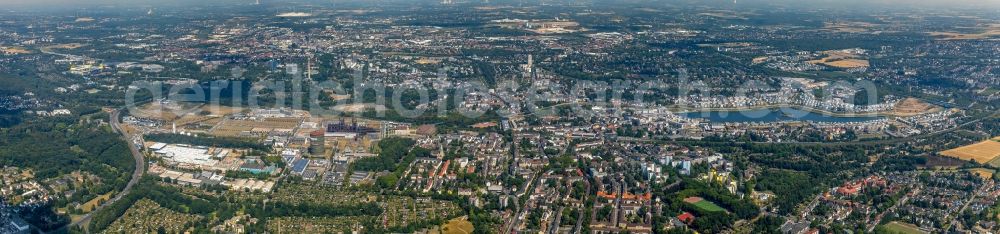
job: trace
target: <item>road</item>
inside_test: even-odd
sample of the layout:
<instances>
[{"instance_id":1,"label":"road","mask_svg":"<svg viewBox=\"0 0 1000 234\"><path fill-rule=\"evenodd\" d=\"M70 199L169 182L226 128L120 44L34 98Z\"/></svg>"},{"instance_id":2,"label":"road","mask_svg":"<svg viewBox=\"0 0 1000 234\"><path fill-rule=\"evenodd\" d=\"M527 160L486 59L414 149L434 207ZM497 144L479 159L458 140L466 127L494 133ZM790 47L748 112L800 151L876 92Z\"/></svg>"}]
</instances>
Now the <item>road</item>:
<instances>
[{"instance_id":1,"label":"road","mask_svg":"<svg viewBox=\"0 0 1000 234\"><path fill-rule=\"evenodd\" d=\"M946 216L946 220L950 219L951 221L942 229L948 231L955 225L959 222L958 217L963 214L963 213L968 207L972 202L974 202L980 192L987 190L988 188L992 186L992 181L988 181L978 188L973 191L971 195L972 195L963 205L956 213Z\"/></svg>"},{"instance_id":2,"label":"road","mask_svg":"<svg viewBox=\"0 0 1000 234\"><path fill-rule=\"evenodd\" d=\"M78 221L72 223L67 227L76 227L87 223L91 220L92 215L106 208L130 193L135 184L137 184L145 172L145 164L144 157L140 150L132 141L125 131L121 130L121 124L119 120L120 114L120 110L114 110L111 114L110 122L112 127L115 132L122 135L123 140L125 140L130 150L135 163L135 169L130 180L122 191L112 198L99 206L92 211L82 216Z\"/></svg>"},{"instance_id":3,"label":"road","mask_svg":"<svg viewBox=\"0 0 1000 234\"><path fill-rule=\"evenodd\" d=\"M913 190L915 191L903 195L903 197L896 203L885 211L877 215L873 222L869 223L866 229L868 232L872 232L878 224L880 224L885 214L893 212L898 206L906 204L906 203L911 196L917 196L921 191L920 187Z\"/></svg>"},{"instance_id":4,"label":"road","mask_svg":"<svg viewBox=\"0 0 1000 234\"><path fill-rule=\"evenodd\" d=\"M520 218L522 213L526 211L527 202L524 204L518 204L522 197L527 196L528 193L536 179L542 174L540 173L535 173L527 182L520 193L520 195L517 195L514 200L518 209L513 218L509 221L507 226L504 231L504 233L517 233L516 227L518 226L521 220Z\"/></svg>"},{"instance_id":5,"label":"road","mask_svg":"<svg viewBox=\"0 0 1000 234\"><path fill-rule=\"evenodd\" d=\"M589 217L590 216L585 216L584 211L585 213L585 209L581 208L578 211L577 221L575 225L572 233L581 233L582 228L582 224L584 220L585 217ZM587 198L591 193L591 185L588 179L584 178L586 179L582 180L586 185L586 192L582 200L585 201Z\"/></svg>"},{"instance_id":6,"label":"road","mask_svg":"<svg viewBox=\"0 0 1000 234\"><path fill-rule=\"evenodd\" d=\"M67 228L80 226L89 222L94 214L106 208L115 202L121 199L128 194L141 178L145 172L145 165L144 156L138 148L132 141L128 134L121 129L121 124L119 120L120 114L120 110L114 110L111 114L109 123L114 131L122 136L122 138L126 143L130 150L135 163L135 168L129 182L128 182L123 190L109 200L103 203L90 212L84 215L78 220L67 225ZM84 56L65 54L54 52L47 48L43 47L40 51L46 54L50 54L55 55L72 58L81 58Z\"/></svg>"},{"instance_id":7,"label":"road","mask_svg":"<svg viewBox=\"0 0 1000 234\"><path fill-rule=\"evenodd\" d=\"M806 216L812 212L819 203L821 198L824 196L821 192L820 194L816 195L806 206L797 217L797 220L805 220Z\"/></svg>"},{"instance_id":8,"label":"road","mask_svg":"<svg viewBox=\"0 0 1000 234\"><path fill-rule=\"evenodd\" d=\"M565 209L565 207L561 205L555 215L548 232L550 234L557 234L561 224L562 214Z\"/></svg>"}]
</instances>

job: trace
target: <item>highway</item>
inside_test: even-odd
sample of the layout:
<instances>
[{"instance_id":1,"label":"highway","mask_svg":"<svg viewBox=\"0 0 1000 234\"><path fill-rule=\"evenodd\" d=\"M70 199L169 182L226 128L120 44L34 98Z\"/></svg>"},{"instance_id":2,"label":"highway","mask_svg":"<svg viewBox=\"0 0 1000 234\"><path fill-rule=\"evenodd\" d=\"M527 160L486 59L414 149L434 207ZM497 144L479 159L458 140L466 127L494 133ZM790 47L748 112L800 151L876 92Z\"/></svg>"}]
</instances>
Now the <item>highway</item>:
<instances>
[{"instance_id":1,"label":"highway","mask_svg":"<svg viewBox=\"0 0 1000 234\"><path fill-rule=\"evenodd\" d=\"M121 129L121 124L119 120L120 114L120 110L115 110L111 113L110 122L112 127L115 132L122 135L123 140L125 140L130 150L135 163L135 169L130 180L122 191L90 212L82 216L78 221L72 223L67 227L76 227L87 223L91 220L92 215L106 208L130 193L135 184L137 184L145 172L145 164L144 157L140 150L132 141L126 132Z\"/></svg>"}]
</instances>

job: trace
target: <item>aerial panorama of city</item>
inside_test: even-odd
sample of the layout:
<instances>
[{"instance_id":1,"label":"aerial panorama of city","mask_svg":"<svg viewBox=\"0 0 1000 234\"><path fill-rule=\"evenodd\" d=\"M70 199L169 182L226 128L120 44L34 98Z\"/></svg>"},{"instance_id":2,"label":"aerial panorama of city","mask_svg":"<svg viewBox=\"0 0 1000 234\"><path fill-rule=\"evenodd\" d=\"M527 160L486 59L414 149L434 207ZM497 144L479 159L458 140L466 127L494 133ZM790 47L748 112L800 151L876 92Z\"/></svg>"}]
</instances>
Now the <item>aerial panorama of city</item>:
<instances>
[{"instance_id":1,"label":"aerial panorama of city","mask_svg":"<svg viewBox=\"0 0 1000 234\"><path fill-rule=\"evenodd\" d=\"M1000 233L1000 2L991 0L180 0L0 0L0 234L95 233L417 233L425 234L518 233L726 233L835 234Z\"/></svg>"}]
</instances>

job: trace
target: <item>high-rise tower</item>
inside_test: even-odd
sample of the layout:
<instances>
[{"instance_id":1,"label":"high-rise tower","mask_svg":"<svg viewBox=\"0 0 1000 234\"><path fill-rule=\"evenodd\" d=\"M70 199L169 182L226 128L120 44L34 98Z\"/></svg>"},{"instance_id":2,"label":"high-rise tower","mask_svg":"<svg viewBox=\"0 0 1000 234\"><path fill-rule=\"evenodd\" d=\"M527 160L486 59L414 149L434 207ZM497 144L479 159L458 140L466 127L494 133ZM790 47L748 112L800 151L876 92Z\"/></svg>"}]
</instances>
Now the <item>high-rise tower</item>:
<instances>
[{"instance_id":1,"label":"high-rise tower","mask_svg":"<svg viewBox=\"0 0 1000 234\"><path fill-rule=\"evenodd\" d=\"M531 72L534 70L533 67L533 55L529 54L528 56L527 65L528 71Z\"/></svg>"}]
</instances>

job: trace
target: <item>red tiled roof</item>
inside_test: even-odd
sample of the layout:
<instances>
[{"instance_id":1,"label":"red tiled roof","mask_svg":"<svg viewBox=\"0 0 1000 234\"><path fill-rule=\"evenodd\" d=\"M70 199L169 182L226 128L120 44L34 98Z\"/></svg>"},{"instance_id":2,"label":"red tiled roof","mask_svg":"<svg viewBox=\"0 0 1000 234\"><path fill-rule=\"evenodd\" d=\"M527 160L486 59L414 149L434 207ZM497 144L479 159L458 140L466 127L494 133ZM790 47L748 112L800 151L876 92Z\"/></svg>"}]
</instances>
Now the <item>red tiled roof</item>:
<instances>
[{"instance_id":1,"label":"red tiled roof","mask_svg":"<svg viewBox=\"0 0 1000 234\"><path fill-rule=\"evenodd\" d=\"M683 222L691 224L695 219L695 216L692 214L688 212L684 212L684 213L676 217Z\"/></svg>"}]
</instances>

